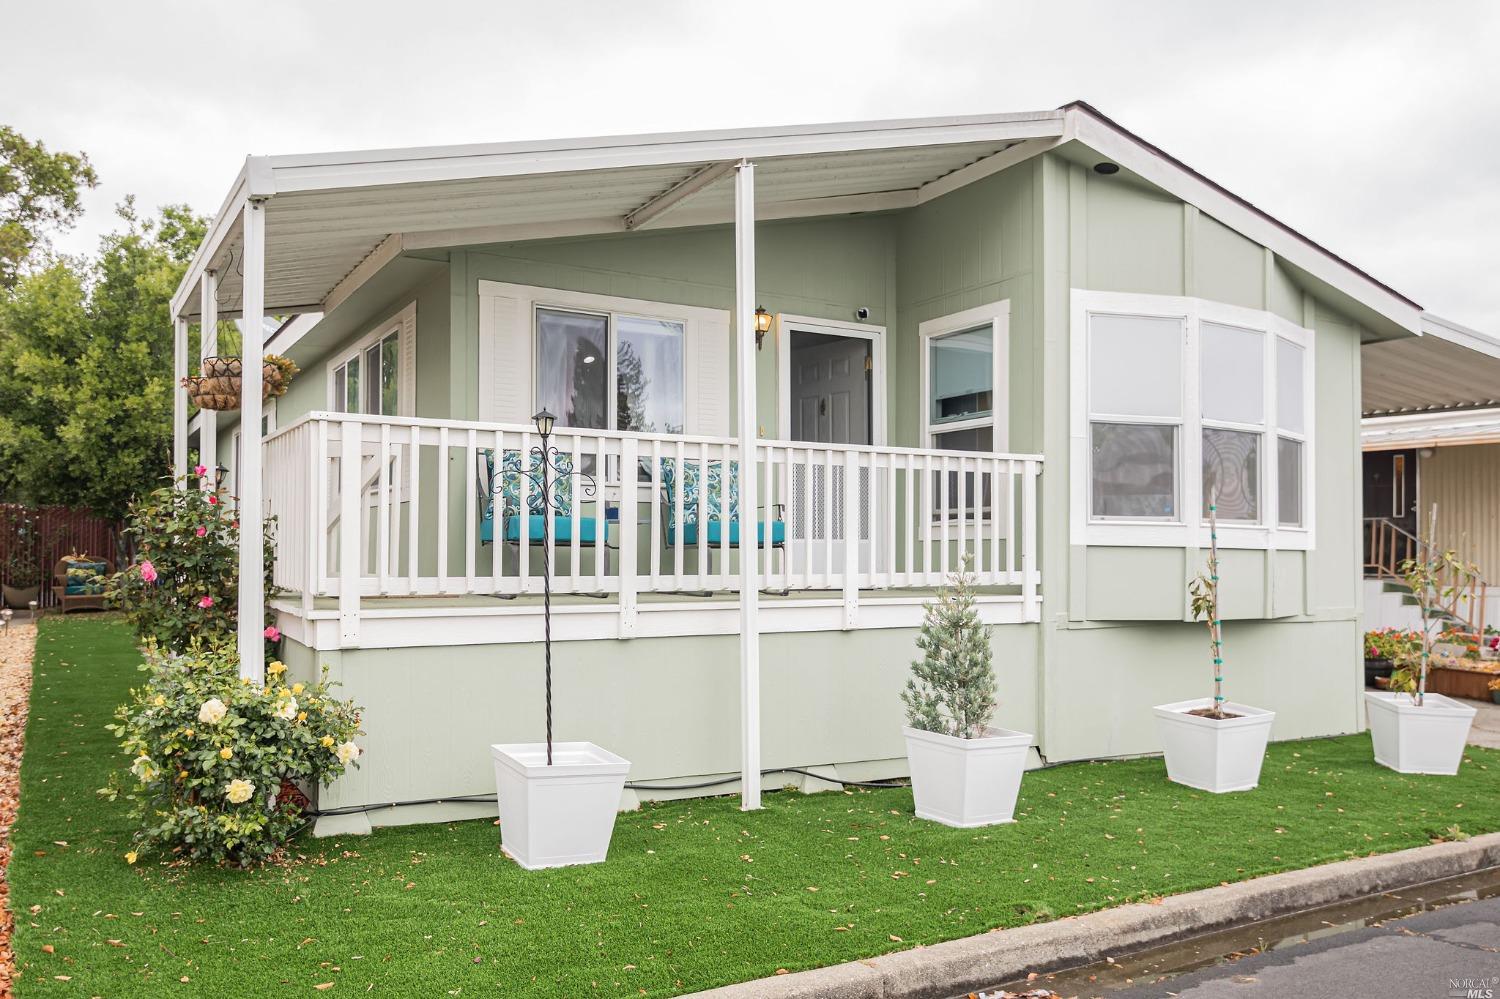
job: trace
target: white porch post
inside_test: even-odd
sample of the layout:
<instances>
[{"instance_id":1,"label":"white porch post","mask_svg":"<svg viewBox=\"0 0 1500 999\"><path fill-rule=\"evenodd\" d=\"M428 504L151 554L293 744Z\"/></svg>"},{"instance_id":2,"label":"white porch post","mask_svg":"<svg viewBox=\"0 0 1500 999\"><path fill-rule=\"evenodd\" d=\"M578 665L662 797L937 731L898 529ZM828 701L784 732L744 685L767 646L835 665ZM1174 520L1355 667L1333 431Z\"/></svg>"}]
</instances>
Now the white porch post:
<instances>
[{"instance_id":1,"label":"white porch post","mask_svg":"<svg viewBox=\"0 0 1500 999\"><path fill-rule=\"evenodd\" d=\"M188 429L187 396L181 381L187 376L188 338L188 324L184 318L174 318L173 426L172 459L172 472L174 483L181 487L187 471L187 449Z\"/></svg>"},{"instance_id":2,"label":"white porch post","mask_svg":"<svg viewBox=\"0 0 1500 999\"><path fill-rule=\"evenodd\" d=\"M215 356L217 349L217 280L215 271L206 270L200 281L200 365L204 358ZM200 410L200 451L199 462L208 469L208 483L214 482L217 463L217 415L214 410Z\"/></svg>"},{"instance_id":3,"label":"white porch post","mask_svg":"<svg viewBox=\"0 0 1500 999\"><path fill-rule=\"evenodd\" d=\"M264 208L260 199L250 199L245 205L243 218L242 352L241 423L238 490L240 531L238 611L238 645L240 675L258 686L264 683L264 546L261 413L265 253L264 240Z\"/></svg>"},{"instance_id":4,"label":"white porch post","mask_svg":"<svg viewBox=\"0 0 1500 999\"><path fill-rule=\"evenodd\" d=\"M755 316L754 165L743 159L736 169L735 204L736 296L735 327L738 339L738 387L740 447L740 637L742 724L742 811L761 808L760 690L757 569L759 558L757 434Z\"/></svg>"}]
</instances>

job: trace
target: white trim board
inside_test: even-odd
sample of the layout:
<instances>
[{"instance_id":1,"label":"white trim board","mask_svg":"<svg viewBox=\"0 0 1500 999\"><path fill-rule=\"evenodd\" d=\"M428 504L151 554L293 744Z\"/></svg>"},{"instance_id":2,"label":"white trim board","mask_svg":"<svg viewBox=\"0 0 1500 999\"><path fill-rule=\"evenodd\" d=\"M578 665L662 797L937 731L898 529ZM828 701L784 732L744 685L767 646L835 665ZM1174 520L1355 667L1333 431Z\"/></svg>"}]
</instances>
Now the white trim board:
<instances>
[{"instance_id":1,"label":"white trim board","mask_svg":"<svg viewBox=\"0 0 1500 999\"><path fill-rule=\"evenodd\" d=\"M541 605L419 608L382 608L368 604L360 610L360 649L400 648L529 643L543 640L543 615ZM739 611L736 601L703 601L684 603L641 603L635 609L635 623L626 633L618 605L608 602L554 606L552 619L553 641L615 640L625 638L726 636L739 635ZM846 631L842 597L763 602L759 614L761 634ZM286 636L320 652L342 648L338 611L331 609L306 612L295 599L273 600L278 626ZM861 597L859 630L920 627L924 614L924 602L932 598L917 596ZM1021 596L977 596L976 603L981 622L991 625L1024 624L1024 602Z\"/></svg>"},{"instance_id":2,"label":"white trim board","mask_svg":"<svg viewBox=\"0 0 1500 999\"><path fill-rule=\"evenodd\" d=\"M884 446L888 440L887 327L879 325L855 323L789 314L778 314L772 332L775 342L778 396L777 403L778 439L785 441L791 439L790 388L790 332L799 331L842 337L871 340L872 364L872 446Z\"/></svg>"}]
</instances>

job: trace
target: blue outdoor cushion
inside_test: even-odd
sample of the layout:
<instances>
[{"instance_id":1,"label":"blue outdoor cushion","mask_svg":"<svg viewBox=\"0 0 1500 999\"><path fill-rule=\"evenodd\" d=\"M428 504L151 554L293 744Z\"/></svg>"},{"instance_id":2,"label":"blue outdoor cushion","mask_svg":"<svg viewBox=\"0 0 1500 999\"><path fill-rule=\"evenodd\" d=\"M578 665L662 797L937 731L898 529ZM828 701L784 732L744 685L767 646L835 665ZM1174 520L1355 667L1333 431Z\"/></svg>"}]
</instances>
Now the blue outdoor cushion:
<instances>
[{"instance_id":1,"label":"blue outdoor cushion","mask_svg":"<svg viewBox=\"0 0 1500 999\"><path fill-rule=\"evenodd\" d=\"M707 543L710 547L722 545L722 521L711 519L708 523ZM781 520L771 521L771 546L783 546L786 539L785 522ZM683 543L687 546L695 546L699 540L698 523L690 522L683 526ZM738 547L740 543L740 522L734 519L730 523L729 542L730 547ZM765 522L757 522L757 545L763 547L766 543ZM676 543L676 529L668 525L667 532L667 542L670 546Z\"/></svg>"},{"instance_id":2,"label":"blue outdoor cushion","mask_svg":"<svg viewBox=\"0 0 1500 999\"><path fill-rule=\"evenodd\" d=\"M67 562L65 591L65 595L97 595L103 593L105 586L105 572L108 566L102 562L77 562Z\"/></svg>"},{"instance_id":3,"label":"blue outdoor cushion","mask_svg":"<svg viewBox=\"0 0 1500 999\"><path fill-rule=\"evenodd\" d=\"M551 531L554 542L559 545L571 544L573 536L571 519L556 515L553 519ZM528 539L530 543L540 545L543 541L544 520L542 514L530 514L526 519L528 523ZM596 544L597 528L595 520L591 517L579 521L579 540L582 545L592 545ZM507 543L520 543L521 518L513 516L505 518L504 539ZM491 542L492 520L487 518L481 524L481 541Z\"/></svg>"}]
</instances>

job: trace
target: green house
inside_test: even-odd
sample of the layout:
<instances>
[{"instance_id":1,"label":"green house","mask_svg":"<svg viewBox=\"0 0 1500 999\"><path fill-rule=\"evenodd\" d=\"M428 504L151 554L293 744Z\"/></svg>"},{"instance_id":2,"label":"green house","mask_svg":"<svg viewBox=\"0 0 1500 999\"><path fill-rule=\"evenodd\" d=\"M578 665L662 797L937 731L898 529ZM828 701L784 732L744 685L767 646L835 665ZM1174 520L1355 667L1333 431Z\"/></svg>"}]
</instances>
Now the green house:
<instances>
[{"instance_id":1,"label":"green house","mask_svg":"<svg viewBox=\"0 0 1500 999\"><path fill-rule=\"evenodd\" d=\"M322 794L323 831L493 813L492 786L488 744L542 738L544 587L550 587L556 736L594 741L629 759L637 797L742 791L750 806L764 787L904 775L900 700L924 601L966 559L971 559L1000 677L999 725L1035 733L1036 759L1048 762L1158 752L1150 706L1203 694L1212 678L1202 625L1191 622L1186 585L1205 561L1207 497L1218 495L1229 688L1235 699L1274 710L1277 740L1362 730L1360 437L1362 345L1419 335L1420 306L1079 102L1040 113L248 158L172 304L184 375L190 324L240 318L247 348L290 356L302 369L285 395L261 407L250 385L239 413L176 410L175 463L221 465L242 509L246 565L259 563L262 518L275 517L277 616L291 673L308 677L323 663L366 710L363 764ZM261 592L242 590L244 673L259 676ZM555 414L546 493L531 475L541 409ZM258 447L242 438L241 423L262 426Z\"/></svg>"}]
</instances>

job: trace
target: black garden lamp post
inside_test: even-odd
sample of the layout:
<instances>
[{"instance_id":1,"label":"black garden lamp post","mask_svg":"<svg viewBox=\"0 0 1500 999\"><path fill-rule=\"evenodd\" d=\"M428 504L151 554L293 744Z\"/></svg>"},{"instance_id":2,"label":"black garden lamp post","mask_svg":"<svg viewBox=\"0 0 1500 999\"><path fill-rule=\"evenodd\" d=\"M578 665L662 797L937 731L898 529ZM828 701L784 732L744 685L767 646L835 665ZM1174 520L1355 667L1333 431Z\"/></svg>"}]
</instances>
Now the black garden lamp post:
<instances>
[{"instance_id":1,"label":"black garden lamp post","mask_svg":"<svg viewBox=\"0 0 1500 999\"><path fill-rule=\"evenodd\" d=\"M550 530L552 507L552 499L549 478L549 449L548 442L555 423L555 416L544 407L532 417L541 439L541 446L534 452L539 460L544 511L542 518L542 541L544 596L545 713L546 721L547 765L552 766L552 696L551 663L550 606Z\"/></svg>"}]
</instances>

